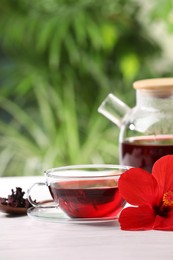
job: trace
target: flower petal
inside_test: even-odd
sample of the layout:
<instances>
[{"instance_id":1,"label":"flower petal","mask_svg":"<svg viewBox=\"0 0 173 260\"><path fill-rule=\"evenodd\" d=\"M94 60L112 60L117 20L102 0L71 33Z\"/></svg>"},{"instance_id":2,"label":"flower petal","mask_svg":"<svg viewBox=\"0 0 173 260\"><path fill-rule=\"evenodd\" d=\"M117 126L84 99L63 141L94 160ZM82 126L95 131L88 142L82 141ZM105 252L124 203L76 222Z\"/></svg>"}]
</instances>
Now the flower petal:
<instances>
[{"instance_id":1,"label":"flower petal","mask_svg":"<svg viewBox=\"0 0 173 260\"><path fill-rule=\"evenodd\" d=\"M136 205L153 204L157 195L157 183L155 179L151 174L144 170L139 168L131 168L121 175L119 179L118 184L119 190L122 196L127 202L133 205Z\"/></svg>"},{"instance_id":2,"label":"flower petal","mask_svg":"<svg viewBox=\"0 0 173 260\"><path fill-rule=\"evenodd\" d=\"M142 206L138 207L130 207L123 209L120 215L119 219L120 225L122 230L148 230L152 229L154 221L155 221L155 213L151 207L147 206Z\"/></svg>"},{"instance_id":3,"label":"flower petal","mask_svg":"<svg viewBox=\"0 0 173 260\"><path fill-rule=\"evenodd\" d=\"M159 192L162 197L164 193L170 190L173 190L173 155L167 155L160 158L160 159L156 161L154 165L153 164L152 174L155 178L158 183L159 188Z\"/></svg>"},{"instance_id":4,"label":"flower petal","mask_svg":"<svg viewBox=\"0 0 173 260\"><path fill-rule=\"evenodd\" d=\"M159 216L156 216L155 222L153 226L153 229L158 230L173 231L173 208L168 214L168 216L164 217L157 215Z\"/></svg>"}]
</instances>

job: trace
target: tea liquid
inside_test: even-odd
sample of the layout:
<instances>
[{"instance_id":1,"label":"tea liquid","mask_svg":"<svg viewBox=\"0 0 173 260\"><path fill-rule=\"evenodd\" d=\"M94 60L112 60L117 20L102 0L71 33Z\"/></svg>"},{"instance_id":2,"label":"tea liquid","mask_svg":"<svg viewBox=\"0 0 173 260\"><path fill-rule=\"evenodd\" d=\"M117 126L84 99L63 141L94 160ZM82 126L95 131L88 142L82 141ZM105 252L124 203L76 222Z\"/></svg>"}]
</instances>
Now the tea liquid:
<instances>
[{"instance_id":1,"label":"tea liquid","mask_svg":"<svg viewBox=\"0 0 173 260\"><path fill-rule=\"evenodd\" d=\"M140 138L131 138L122 143L120 149L120 162L121 164L130 166L139 167L144 169L150 172L152 171L152 167L155 161L162 157L162 156L170 154L173 154L173 135L162 135L164 136L159 136L155 137L147 136Z\"/></svg>"},{"instance_id":2,"label":"tea liquid","mask_svg":"<svg viewBox=\"0 0 173 260\"><path fill-rule=\"evenodd\" d=\"M112 216L116 216L120 211L124 205L124 201L120 195L117 186L111 187L84 187L85 183L84 180L80 188L73 188L73 182L71 188L69 187L62 188L55 184L49 187L53 198L59 203L61 209L71 217L84 218L95 218Z\"/></svg>"}]
</instances>

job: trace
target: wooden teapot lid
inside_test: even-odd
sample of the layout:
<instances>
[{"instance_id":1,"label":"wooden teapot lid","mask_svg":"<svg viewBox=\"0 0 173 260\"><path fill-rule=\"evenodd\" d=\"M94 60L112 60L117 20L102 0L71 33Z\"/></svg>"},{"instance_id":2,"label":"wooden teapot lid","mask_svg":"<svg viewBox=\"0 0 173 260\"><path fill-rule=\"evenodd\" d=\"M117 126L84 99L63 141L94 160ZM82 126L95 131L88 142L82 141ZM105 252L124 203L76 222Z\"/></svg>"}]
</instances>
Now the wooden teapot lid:
<instances>
[{"instance_id":1,"label":"wooden teapot lid","mask_svg":"<svg viewBox=\"0 0 173 260\"><path fill-rule=\"evenodd\" d=\"M160 91L167 92L173 90L173 78L154 78L152 79L146 79L137 81L133 83L133 87L137 90L143 90Z\"/></svg>"}]
</instances>

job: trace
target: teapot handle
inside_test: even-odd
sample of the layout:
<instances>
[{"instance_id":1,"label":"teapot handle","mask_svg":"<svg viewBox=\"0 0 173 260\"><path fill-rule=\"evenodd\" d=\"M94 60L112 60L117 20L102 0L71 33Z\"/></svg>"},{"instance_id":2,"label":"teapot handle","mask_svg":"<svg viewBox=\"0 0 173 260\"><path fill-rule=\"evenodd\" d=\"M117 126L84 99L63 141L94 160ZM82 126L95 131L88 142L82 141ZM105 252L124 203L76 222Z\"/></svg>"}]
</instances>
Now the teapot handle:
<instances>
[{"instance_id":1,"label":"teapot handle","mask_svg":"<svg viewBox=\"0 0 173 260\"><path fill-rule=\"evenodd\" d=\"M129 108L126 104L116 97L111 93L110 93L98 108L98 112L102 114L111 121L119 127L121 126L121 124L122 120L127 113L129 110L130 112L130 106Z\"/></svg>"}]
</instances>

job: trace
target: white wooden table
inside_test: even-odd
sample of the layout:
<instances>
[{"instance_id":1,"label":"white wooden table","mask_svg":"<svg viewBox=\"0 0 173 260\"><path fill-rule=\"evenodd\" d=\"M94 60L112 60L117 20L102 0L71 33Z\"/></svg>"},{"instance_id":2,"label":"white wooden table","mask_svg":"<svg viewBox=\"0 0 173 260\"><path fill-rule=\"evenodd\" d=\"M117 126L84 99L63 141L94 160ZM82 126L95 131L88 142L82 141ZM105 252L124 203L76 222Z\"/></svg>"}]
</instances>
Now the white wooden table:
<instances>
[{"instance_id":1,"label":"white wooden table","mask_svg":"<svg viewBox=\"0 0 173 260\"><path fill-rule=\"evenodd\" d=\"M0 212L0 260L35 260L55 259L64 260L116 260L151 260L169 260L173 260L173 232L155 231L137 231L135 232L121 231L117 222L108 225L106 224L83 224L61 223L55 223L38 221L27 216L17 217L10 217ZM26 191L34 182L43 180L43 177L18 177L4 178L0 177L0 196L6 196L11 190L17 186L21 187Z\"/></svg>"}]
</instances>

